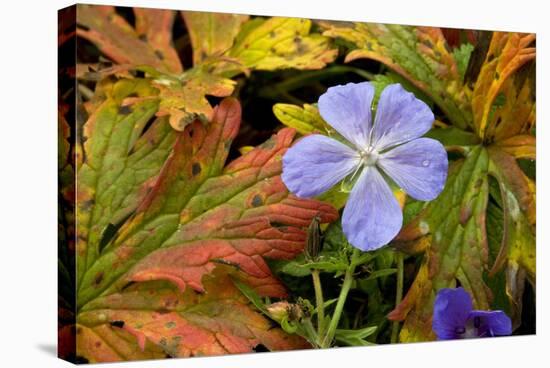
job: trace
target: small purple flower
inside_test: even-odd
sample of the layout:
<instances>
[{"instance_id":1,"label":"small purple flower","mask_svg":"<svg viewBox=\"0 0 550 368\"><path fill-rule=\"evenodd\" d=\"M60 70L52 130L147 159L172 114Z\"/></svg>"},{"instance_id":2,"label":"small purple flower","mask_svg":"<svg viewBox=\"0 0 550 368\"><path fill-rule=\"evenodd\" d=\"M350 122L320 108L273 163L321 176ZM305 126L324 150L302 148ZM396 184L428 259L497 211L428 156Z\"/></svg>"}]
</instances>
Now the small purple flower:
<instances>
[{"instance_id":1,"label":"small purple flower","mask_svg":"<svg viewBox=\"0 0 550 368\"><path fill-rule=\"evenodd\" d=\"M432 324L432 328L438 339L438 340L459 339L510 335L512 332L511 319L502 311L489 311L473 310L471 296L462 288L460 287L455 289L447 288L439 290L434 303L434 308Z\"/></svg>"},{"instance_id":2,"label":"small purple flower","mask_svg":"<svg viewBox=\"0 0 550 368\"><path fill-rule=\"evenodd\" d=\"M373 125L371 107L375 90L369 81L357 84L351 83L330 88L319 98L318 105L319 111L324 120L348 141L344 143L326 136L315 134L304 137L284 154L282 179L290 191L299 197L314 197L328 190L342 180L355 182L342 216L342 228L349 242L354 246L364 251L377 249L391 241L401 228L403 219L401 209L390 187L386 181L388 177L415 199L426 201L434 199L442 191L447 177L448 161L445 149L438 141L428 138L421 138L431 127L435 117L430 108L411 93L405 91L400 84L389 85L382 91Z\"/></svg>"}]
</instances>

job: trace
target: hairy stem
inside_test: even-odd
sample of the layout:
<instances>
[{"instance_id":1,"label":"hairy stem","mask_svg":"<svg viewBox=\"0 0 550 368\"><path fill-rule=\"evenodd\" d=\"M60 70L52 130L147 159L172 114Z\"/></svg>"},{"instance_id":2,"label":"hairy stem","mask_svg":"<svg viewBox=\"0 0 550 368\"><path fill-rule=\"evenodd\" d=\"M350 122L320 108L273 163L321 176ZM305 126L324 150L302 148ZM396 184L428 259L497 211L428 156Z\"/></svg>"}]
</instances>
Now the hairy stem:
<instances>
[{"instance_id":1,"label":"hairy stem","mask_svg":"<svg viewBox=\"0 0 550 368\"><path fill-rule=\"evenodd\" d=\"M325 336L321 342L321 348L327 348L331 346L334 338L335 333L339 323L345 302L346 300L353 281L353 275L355 271L356 265L356 260L360 254L360 252L358 249L354 249L350 262L345 274L344 280L333 316L332 317L327 331Z\"/></svg>"},{"instance_id":2,"label":"hairy stem","mask_svg":"<svg viewBox=\"0 0 550 368\"><path fill-rule=\"evenodd\" d=\"M324 330L324 302L322 288L320 278L320 271L315 269L316 270L312 270L312 275L315 293L317 310L317 326L318 336L323 336Z\"/></svg>"}]
</instances>

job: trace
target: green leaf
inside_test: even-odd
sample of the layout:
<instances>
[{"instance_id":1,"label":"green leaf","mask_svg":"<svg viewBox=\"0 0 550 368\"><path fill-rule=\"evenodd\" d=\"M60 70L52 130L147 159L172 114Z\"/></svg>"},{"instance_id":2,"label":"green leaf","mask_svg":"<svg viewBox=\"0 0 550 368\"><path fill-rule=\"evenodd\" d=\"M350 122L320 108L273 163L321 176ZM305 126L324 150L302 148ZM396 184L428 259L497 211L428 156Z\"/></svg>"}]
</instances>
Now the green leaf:
<instances>
[{"instance_id":1,"label":"green leaf","mask_svg":"<svg viewBox=\"0 0 550 368\"><path fill-rule=\"evenodd\" d=\"M304 104L303 107L290 104L277 103L273 107L273 111L278 120L286 126L296 129L298 133L305 135L312 133L322 133L327 134L334 131L321 117L316 107L309 104Z\"/></svg>"},{"instance_id":2,"label":"green leaf","mask_svg":"<svg viewBox=\"0 0 550 368\"><path fill-rule=\"evenodd\" d=\"M337 329L335 335L335 339L340 343L346 346L365 346L376 345L364 339L375 333L377 329L377 326L373 326L355 330L351 330Z\"/></svg>"},{"instance_id":3,"label":"green leaf","mask_svg":"<svg viewBox=\"0 0 550 368\"><path fill-rule=\"evenodd\" d=\"M228 55L238 60L246 67L258 70L271 70L291 68L300 69L321 69L334 60L337 54L337 49L333 49L329 38L315 33L310 33L312 23L309 19L295 18L284 18L274 17L267 19L255 18L246 23L243 27Z\"/></svg>"},{"instance_id":4,"label":"green leaf","mask_svg":"<svg viewBox=\"0 0 550 368\"><path fill-rule=\"evenodd\" d=\"M400 335L401 341L421 341L433 339L431 320L433 301L436 292L441 288L454 287L457 281L471 294L476 309L489 309L489 300L488 289L483 278L484 271L487 267L487 256L488 250L485 225L485 218L488 196L488 172L489 160L487 150L482 147L476 147L465 159L454 163L443 191L416 219L403 228L397 240L399 242L410 242L405 249L409 251L425 250L426 254L414 281L402 303L388 317L393 320L405 320Z\"/></svg>"},{"instance_id":5,"label":"green leaf","mask_svg":"<svg viewBox=\"0 0 550 368\"><path fill-rule=\"evenodd\" d=\"M110 92L85 124L82 132L81 141L85 141L79 154L83 158L78 171L77 196L77 255L79 282L87 269L95 262L101 251L100 246L104 234L109 226L116 226L134 211L146 194L168 155L175 138L172 130L165 119L157 119L144 135L140 136L145 125L154 115L158 107L158 102L151 100L142 101L130 107L122 105L123 99L130 95L145 96L155 95L155 91L146 80L123 80L108 87Z\"/></svg>"},{"instance_id":6,"label":"green leaf","mask_svg":"<svg viewBox=\"0 0 550 368\"><path fill-rule=\"evenodd\" d=\"M454 49L452 53L456 63L458 71L459 76L461 80L464 80L465 73L470 59L471 54L474 49L473 45L469 43L463 43L459 47Z\"/></svg>"}]
</instances>

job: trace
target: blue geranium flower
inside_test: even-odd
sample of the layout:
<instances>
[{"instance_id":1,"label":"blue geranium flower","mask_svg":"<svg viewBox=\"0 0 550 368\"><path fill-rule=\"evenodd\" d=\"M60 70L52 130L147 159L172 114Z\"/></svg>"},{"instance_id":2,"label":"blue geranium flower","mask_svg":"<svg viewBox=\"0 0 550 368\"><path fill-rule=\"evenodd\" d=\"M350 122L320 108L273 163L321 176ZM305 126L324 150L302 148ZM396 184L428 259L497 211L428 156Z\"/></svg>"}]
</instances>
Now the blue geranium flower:
<instances>
[{"instance_id":1,"label":"blue geranium flower","mask_svg":"<svg viewBox=\"0 0 550 368\"><path fill-rule=\"evenodd\" d=\"M373 125L371 107L375 90L369 81L357 84L351 83L330 88L319 98L318 105L319 111L324 120L347 140L346 144L323 135L313 134L303 138L287 151L283 158L282 179L290 191L299 197L314 197L328 190L343 179L355 181L342 216L342 228L349 242L354 246L364 251L377 249L386 244L394 238L402 226L402 214L401 209L384 175L391 179L415 199L426 201L434 199L442 190L447 177L448 161L445 149L438 141L428 138L421 138L432 126L434 115L428 106L411 93L405 91L400 84L389 85L382 91Z\"/></svg>"},{"instance_id":2,"label":"blue geranium flower","mask_svg":"<svg viewBox=\"0 0 550 368\"><path fill-rule=\"evenodd\" d=\"M503 311L489 311L473 310L471 297L462 287L454 289L450 288L441 289L438 293L435 300L432 324L432 328L434 332L439 340L457 339L511 335L512 331L511 320Z\"/></svg>"}]
</instances>

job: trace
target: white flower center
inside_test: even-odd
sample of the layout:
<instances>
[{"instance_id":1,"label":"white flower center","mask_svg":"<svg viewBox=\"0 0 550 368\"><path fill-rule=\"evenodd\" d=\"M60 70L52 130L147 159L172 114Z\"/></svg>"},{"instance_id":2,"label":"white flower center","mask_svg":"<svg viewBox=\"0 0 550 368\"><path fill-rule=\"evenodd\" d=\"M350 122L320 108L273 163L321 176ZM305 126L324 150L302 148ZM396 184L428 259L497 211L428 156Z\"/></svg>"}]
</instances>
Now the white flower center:
<instances>
[{"instance_id":1,"label":"white flower center","mask_svg":"<svg viewBox=\"0 0 550 368\"><path fill-rule=\"evenodd\" d=\"M365 150L362 150L359 152L362 164L368 166L374 166L378 160L379 156L378 152L374 147L370 146Z\"/></svg>"}]
</instances>

